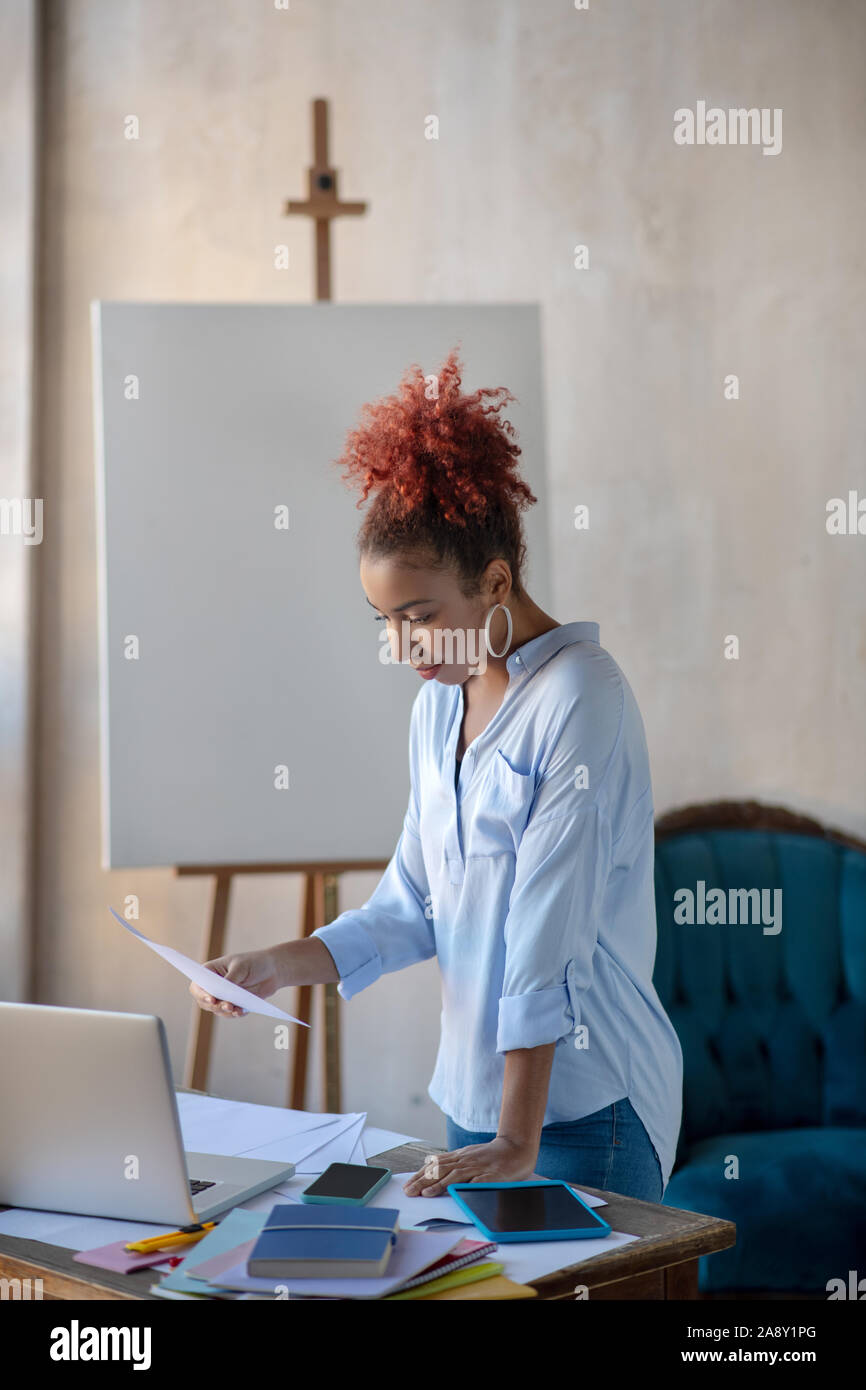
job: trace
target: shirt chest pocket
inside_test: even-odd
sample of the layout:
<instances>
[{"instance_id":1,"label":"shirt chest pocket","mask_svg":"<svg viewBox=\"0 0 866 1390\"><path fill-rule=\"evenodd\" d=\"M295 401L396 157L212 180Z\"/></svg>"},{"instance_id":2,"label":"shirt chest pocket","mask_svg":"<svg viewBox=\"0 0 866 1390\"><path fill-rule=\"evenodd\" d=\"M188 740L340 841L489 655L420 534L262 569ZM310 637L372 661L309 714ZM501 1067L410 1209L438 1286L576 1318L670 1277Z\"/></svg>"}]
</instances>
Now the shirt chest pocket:
<instances>
[{"instance_id":1,"label":"shirt chest pocket","mask_svg":"<svg viewBox=\"0 0 866 1390\"><path fill-rule=\"evenodd\" d=\"M493 753L490 765L483 777L471 822L466 829L466 854L486 856L505 853L515 854L527 822L535 790L535 778L533 773L521 773L512 767L500 748Z\"/></svg>"}]
</instances>

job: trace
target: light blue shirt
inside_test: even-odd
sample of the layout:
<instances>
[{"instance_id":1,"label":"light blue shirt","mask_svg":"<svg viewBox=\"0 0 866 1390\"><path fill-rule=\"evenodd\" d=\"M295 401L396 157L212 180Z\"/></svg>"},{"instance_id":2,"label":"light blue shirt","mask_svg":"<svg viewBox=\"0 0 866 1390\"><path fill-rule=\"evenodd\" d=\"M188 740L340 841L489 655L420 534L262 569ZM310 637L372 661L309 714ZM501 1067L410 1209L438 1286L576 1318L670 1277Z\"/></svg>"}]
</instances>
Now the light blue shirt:
<instances>
[{"instance_id":1,"label":"light blue shirt","mask_svg":"<svg viewBox=\"0 0 866 1390\"><path fill-rule=\"evenodd\" d=\"M633 693L614 659L600 646L597 623L571 621L529 641L507 657L509 681L500 710L466 749L455 789L455 753L464 707L463 687L425 682L412 707L409 742L411 790L402 831L393 857L369 900L313 933L325 942L340 974L339 993L347 1000L385 974L437 955L442 985L441 1041L428 1093L443 1112L469 1131L497 1131L507 1051L556 1043L543 1123L572 1122L628 1096L658 1154L665 1186L672 1170L681 1118L682 1056L679 1040L652 983L656 944L653 802L644 728Z\"/></svg>"}]
</instances>

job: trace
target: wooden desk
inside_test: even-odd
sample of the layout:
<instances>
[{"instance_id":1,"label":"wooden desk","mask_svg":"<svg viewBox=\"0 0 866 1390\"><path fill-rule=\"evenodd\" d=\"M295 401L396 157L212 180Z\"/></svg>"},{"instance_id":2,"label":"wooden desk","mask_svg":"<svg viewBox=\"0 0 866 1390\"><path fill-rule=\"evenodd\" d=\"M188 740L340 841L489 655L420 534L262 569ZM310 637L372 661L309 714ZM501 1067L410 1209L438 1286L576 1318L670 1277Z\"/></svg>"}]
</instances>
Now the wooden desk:
<instances>
[{"instance_id":1,"label":"wooden desk","mask_svg":"<svg viewBox=\"0 0 866 1390\"><path fill-rule=\"evenodd\" d=\"M574 1300L576 1285L586 1285L590 1300L638 1300L693 1299L697 1297L697 1257L735 1245L736 1229L732 1222L598 1191L609 1202L602 1214L614 1229L640 1236L640 1241L533 1281L540 1299L552 1301ZM82 1265L73 1261L73 1251L36 1240L0 1235L0 1277L42 1279L44 1300L139 1300L164 1302L148 1290L156 1275L148 1269L126 1276ZM411 1143L370 1158L368 1162L404 1172L421 1169L426 1154L443 1151L435 1146Z\"/></svg>"}]
</instances>

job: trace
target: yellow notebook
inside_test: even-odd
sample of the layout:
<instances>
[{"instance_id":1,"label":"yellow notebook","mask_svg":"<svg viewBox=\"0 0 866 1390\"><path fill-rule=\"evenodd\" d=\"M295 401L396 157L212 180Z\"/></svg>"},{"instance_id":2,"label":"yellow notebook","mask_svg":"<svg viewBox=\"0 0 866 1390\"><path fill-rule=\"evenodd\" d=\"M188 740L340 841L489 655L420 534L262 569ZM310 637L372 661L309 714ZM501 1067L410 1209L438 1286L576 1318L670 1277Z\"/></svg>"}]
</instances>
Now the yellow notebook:
<instances>
[{"instance_id":1,"label":"yellow notebook","mask_svg":"<svg viewBox=\"0 0 866 1390\"><path fill-rule=\"evenodd\" d=\"M455 1270L408 1290L387 1296L383 1301L415 1299L427 1297L434 1293L467 1283L486 1279L501 1273L504 1268L503 1264L491 1261L468 1266Z\"/></svg>"},{"instance_id":2,"label":"yellow notebook","mask_svg":"<svg viewBox=\"0 0 866 1390\"><path fill-rule=\"evenodd\" d=\"M495 1276L459 1287L450 1288L427 1296L430 1301L461 1300L499 1300L528 1298L537 1296L537 1290L529 1286L517 1283L502 1275Z\"/></svg>"}]
</instances>

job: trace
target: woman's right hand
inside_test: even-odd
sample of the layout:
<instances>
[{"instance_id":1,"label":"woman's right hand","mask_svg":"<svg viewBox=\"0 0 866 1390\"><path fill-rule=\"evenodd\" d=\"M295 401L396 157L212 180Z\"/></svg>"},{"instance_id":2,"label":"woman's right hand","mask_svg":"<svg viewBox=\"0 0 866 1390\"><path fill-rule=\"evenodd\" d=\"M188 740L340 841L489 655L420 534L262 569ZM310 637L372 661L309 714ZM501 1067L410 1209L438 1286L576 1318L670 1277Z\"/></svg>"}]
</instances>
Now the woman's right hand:
<instances>
[{"instance_id":1,"label":"woman's right hand","mask_svg":"<svg viewBox=\"0 0 866 1390\"><path fill-rule=\"evenodd\" d=\"M205 963L207 968L263 999L279 991L283 984L280 972L279 947L227 955ZM222 1000L191 982L188 989L199 1008L227 1017L243 1017L248 1011L230 1002Z\"/></svg>"}]
</instances>

